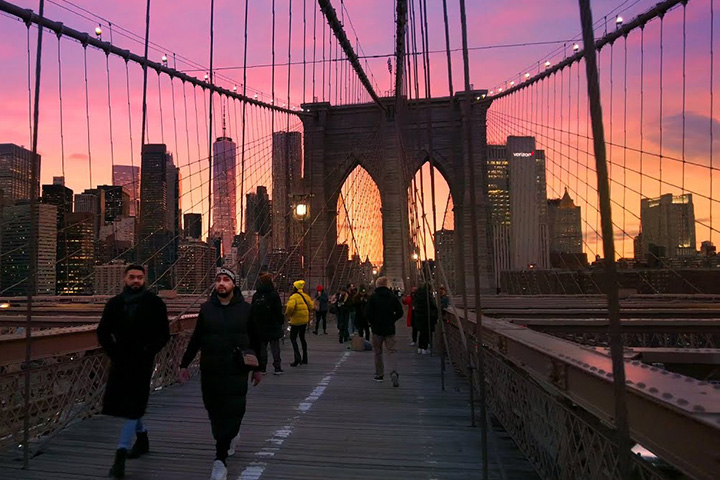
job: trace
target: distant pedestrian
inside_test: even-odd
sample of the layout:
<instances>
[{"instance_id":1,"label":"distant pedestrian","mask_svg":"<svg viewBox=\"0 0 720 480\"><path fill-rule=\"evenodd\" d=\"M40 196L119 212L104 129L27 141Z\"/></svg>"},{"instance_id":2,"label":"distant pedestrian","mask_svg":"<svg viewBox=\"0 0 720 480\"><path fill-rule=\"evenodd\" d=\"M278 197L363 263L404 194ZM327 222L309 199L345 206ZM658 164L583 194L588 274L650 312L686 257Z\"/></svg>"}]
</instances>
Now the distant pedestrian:
<instances>
[{"instance_id":1,"label":"distant pedestrian","mask_svg":"<svg viewBox=\"0 0 720 480\"><path fill-rule=\"evenodd\" d=\"M450 307L450 303L451 305L450 298L445 287L442 286L438 289L438 293L440 301L440 308L444 310Z\"/></svg>"},{"instance_id":2,"label":"distant pedestrian","mask_svg":"<svg viewBox=\"0 0 720 480\"><path fill-rule=\"evenodd\" d=\"M150 383L155 364L155 356L166 344L170 337L166 304L146 287L144 266L132 264L125 268L124 285L122 293L110 299L105 306L97 331L98 340L111 361L108 379L103 400L102 413L126 419L118 443L114 462L108 474L115 478L125 478L125 458L137 458L149 451L148 433L142 420L148 401L150 390ZM133 437L137 437L134 445L130 448Z\"/></svg>"},{"instance_id":3,"label":"distant pedestrian","mask_svg":"<svg viewBox=\"0 0 720 480\"><path fill-rule=\"evenodd\" d=\"M413 316L412 318L413 326L418 329L418 354L430 354L429 347L431 336L435 329L438 313L436 302L429 284L425 283L418 288L413 294Z\"/></svg>"},{"instance_id":4,"label":"distant pedestrian","mask_svg":"<svg viewBox=\"0 0 720 480\"><path fill-rule=\"evenodd\" d=\"M284 373L281 364L280 340L283 336L283 330L284 318L282 302L273 284L272 274L263 273L258 278L256 291L252 298L250 316L260 339L260 355L259 362L262 373L266 373L268 360L267 349L269 344L273 358L274 375L280 375Z\"/></svg>"},{"instance_id":5,"label":"distant pedestrian","mask_svg":"<svg viewBox=\"0 0 720 480\"><path fill-rule=\"evenodd\" d=\"M360 285L359 292L355 295L355 299L354 301L356 309L355 320L355 324L358 334L368 340L370 340L370 329L365 310L366 308L369 297L365 285Z\"/></svg>"},{"instance_id":6,"label":"distant pedestrian","mask_svg":"<svg viewBox=\"0 0 720 480\"><path fill-rule=\"evenodd\" d=\"M286 308L286 314L289 320L290 328L290 337L294 353L294 362L289 365L294 368L299 365L308 363L307 344L305 335L311 312L313 311L313 301L308 295L303 292L305 281L300 280L293 283L294 290L288 301ZM302 358L297 343L298 335L300 339L302 347Z\"/></svg>"},{"instance_id":7,"label":"distant pedestrian","mask_svg":"<svg viewBox=\"0 0 720 480\"><path fill-rule=\"evenodd\" d=\"M387 350L387 361L394 387L399 387L399 376L397 369L395 327L395 322L403 317L403 308L399 299L388 287L388 277L382 276L377 279L375 292L369 299L365 310L366 316L372 329L372 343L374 351L375 367L375 373L374 380L381 383L384 379L383 347Z\"/></svg>"},{"instance_id":8,"label":"distant pedestrian","mask_svg":"<svg viewBox=\"0 0 720 480\"><path fill-rule=\"evenodd\" d=\"M213 292L210 299L201 306L196 326L181 362L180 380L184 382L190 377L187 368L200 350L200 366L202 398L210 420L212 433L216 443L216 453L210 480L227 480L227 457L234 454L240 428L246 409L246 399L248 387L248 375L251 371L253 385L259 384L263 377L259 370L260 338L250 317L251 306L244 299L240 290L235 284L235 273L226 268L218 268Z\"/></svg>"},{"instance_id":9,"label":"distant pedestrian","mask_svg":"<svg viewBox=\"0 0 720 480\"><path fill-rule=\"evenodd\" d=\"M402 299L402 303L407 306L406 326L412 327L411 347L417 344L418 330L414 325L412 321L413 308L412 307L412 295L417 289L416 287L412 287L411 293L406 296Z\"/></svg>"},{"instance_id":10,"label":"distant pedestrian","mask_svg":"<svg viewBox=\"0 0 720 480\"><path fill-rule=\"evenodd\" d=\"M336 301L337 319L337 323L339 339L339 343L343 343L349 340L348 324L349 320L349 309L346 304L348 300L348 294L347 290L343 288L338 295Z\"/></svg>"},{"instance_id":11,"label":"distant pedestrian","mask_svg":"<svg viewBox=\"0 0 720 480\"><path fill-rule=\"evenodd\" d=\"M321 285L318 285L316 290L315 303L315 314L316 320L314 334L317 336L321 321L323 326L323 333L327 335L327 315L329 308L329 303L328 294Z\"/></svg>"}]
</instances>

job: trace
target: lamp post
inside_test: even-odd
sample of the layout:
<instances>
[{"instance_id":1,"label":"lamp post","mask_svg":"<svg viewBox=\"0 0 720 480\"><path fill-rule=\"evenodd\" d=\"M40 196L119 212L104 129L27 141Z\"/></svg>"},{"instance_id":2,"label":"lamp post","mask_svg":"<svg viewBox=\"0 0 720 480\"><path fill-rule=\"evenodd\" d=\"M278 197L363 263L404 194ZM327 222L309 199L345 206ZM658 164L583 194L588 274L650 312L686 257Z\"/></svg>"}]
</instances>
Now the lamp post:
<instances>
[{"instance_id":1,"label":"lamp post","mask_svg":"<svg viewBox=\"0 0 720 480\"><path fill-rule=\"evenodd\" d=\"M300 250L301 268L303 279L305 276L305 247L304 249L305 241L305 223L310 214L309 209L309 204L307 195L293 195L293 218L301 224L301 235L299 244Z\"/></svg>"}]
</instances>

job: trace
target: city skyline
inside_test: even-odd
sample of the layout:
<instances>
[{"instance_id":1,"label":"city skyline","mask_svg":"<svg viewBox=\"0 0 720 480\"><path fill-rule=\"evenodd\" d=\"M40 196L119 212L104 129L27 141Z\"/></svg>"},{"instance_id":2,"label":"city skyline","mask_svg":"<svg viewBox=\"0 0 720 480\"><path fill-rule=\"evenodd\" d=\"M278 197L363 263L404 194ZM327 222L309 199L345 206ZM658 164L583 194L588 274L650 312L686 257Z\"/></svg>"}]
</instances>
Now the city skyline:
<instances>
[{"instance_id":1,"label":"city skyline","mask_svg":"<svg viewBox=\"0 0 720 480\"><path fill-rule=\"evenodd\" d=\"M138 133L142 79L137 69L130 69L130 117L125 89L123 60L110 56L112 113L115 126L114 142L110 141L108 119L104 54L88 48L90 77L92 176L88 157L82 73L77 63L66 59L81 52L64 48L65 146L63 166L56 101L41 110L39 152L45 160L40 183L47 184L52 176L68 172L68 186L77 192L112 182L112 163L139 165ZM507 65L528 65L533 74L546 59L553 62L567 55L580 26L575 2L542 0L529 5L520 14L511 5L497 4L482 6L469 5L469 15L480 15L494 24L511 25L523 20L528 27L520 33L507 29L470 29L470 46L502 44L562 37L562 43L511 48L500 47L471 50L471 78L476 87L492 89L518 73L502 68ZM161 78L159 91L155 81L148 84L148 143L166 141L183 173L183 192L202 191L209 175L198 167L207 155L206 118L190 118L189 131L202 131L198 145L194 134L171 141L169 105L182 106L182 90L176 82L174 98L167 78ZM6 20L8 37L0 33L0 50L8 68L0 83L6 114L0 118L0 139L20 145L29 145L28 126L17 120L26 117L28 109L23 96L15 93L26 91L26 53L6 39L25 28ZM188 8L151 16L151 41L174 46L166 51L150 50L155 60L168 53L171 64L173 50L204 64L206 33L193 28L180 35L168 25L207 14L206 9ZM717 122L709 118L709 89L705 77L688 74L686 119L688 136L686 159L707 166L710 146L707 128ZM646 112L645 148L659 149L659 119L664 118L665 155L681 158L679 95L666 95L662 118L656 107ZM549 164L548 196L560 196L567 185L578 203L587 214L583 224L585 249L590 253L602 253L594 230L598 227L595 202L584 200L566 171L558 167L562 161L548 153L554 163ZM376 0L367 2L347 2L367 51L393 51L391 39L375 33L386 21L391 28L392 14L380 19L370 13L390 8L384 3ZM708 25L702 8L689 4L687 11L688 32L687 69L689 73L708 70ZM268 149L255 129L247 129L247 192L262 183L270 188ZM229 25L237 24L242 13L222 1L219 5L217 65L238 65L236 39L229 37ZM144 3L131 0L122 7L78 2L106 18L117 18L126 28L141 33ZM266 63L268 23L259 6L251 6L251 40L248 60L251 65ZM639 232L639 206L633 200L623 212L615 211L615 223L624 229L618 247L621 256L632 250L632 238ZM43 66L43 98L47 100L57 93L57 62L48 48ZM432 92L435 97L448 94L443 54L431 55ZM49 4L47 16L91 33L97 25ZM269 68L250 68L247 82L253 93L270 90ZM710 202L697 198L696 215L701 224L697 237L710 238L714 226L709 226ZM628 103L628 139L630 146L637 149L639 119L637 98ZM646 97L657 98L657 79L658 57L646 57ZM637 39L630 38L629 87L637 86L639 76ZM643 196L654 197L664 193L681 194L680 189L648 180L643 187ZM707 192L707 176L693 167L687 169L687 184ZM666 92L682 90L678 69L666 68L664 80ZM299 91L299 82L292 82L290 94L292 105L311 100L311 91ZM367 60L382 90L386 58ZM229 132L239 141L236 105L227 102ZM452 52L455 91L461 90L461 52ZM596 19L615 12L616 2L593 2ZM623 194L639 187L637 177L629 174L627 187L612 189L615 201L620 202ZM618 12L628 19L650 7L655 2L643 1ZM216 81L231 89L239 71L229 69ZM115 32L113 43L137 52L139 45ZM679 61L678 45L665 45L667 63L671 66ZM201 213L207 212L207 201L194 199L184 210ZM664 167L666 180L680 176L679 166L671 162ZM665 35L676 34L680 26L670 15L665 23ZM540 14L551 4L555 13L551 28ZM430 48L440 50L445 46L443 37L430 35ZM116 125L126 125L132 120L135 149L130 150L130 134ZM658 37L657 25L649 25L645 34L647 42ZM442 15L439 5L429 5L431 22ZM287 29L278 27L277 45L286 40ZM276 96L286 103L287 94L278 82ZM300 42L293 42L293 58L301 57ZM601 70L608 70L608 55L601 54ZM637 170L638 160L628 154L628 166ZM458 32L451 31L451 46L459 45ZM605 81L602 92L606 104L611 93ZM187 102L192 110L194 89L189 89ZM621 82L617 79L613 92L619 99ZM159 115L159 103L166 105L164 120ZM619 134L620 121L616 112L615 136ZM20 4L35 9L34 2L21 0ZM450 21L457 21L457 11L451 8ZM199 95L198 105L207 103L205 94ZM659 169L656 161L649 164L650 172ZM606 125L610 125L610 109L606 108ZM291 70L295 79L300 72L300 66ZM217 97L216 113L221 111L222 103ZM268 121L255 116L251 122ZM297 129L297 122L293 120L289 128ZM203 71L192 71L200 79ZM220 132L219 120L213 131ZM623 153L615 149L615 159ZM604 33L601 25L596 35ZM107 28L103 38L109 39Z\"/></svg>"}]
</instances>

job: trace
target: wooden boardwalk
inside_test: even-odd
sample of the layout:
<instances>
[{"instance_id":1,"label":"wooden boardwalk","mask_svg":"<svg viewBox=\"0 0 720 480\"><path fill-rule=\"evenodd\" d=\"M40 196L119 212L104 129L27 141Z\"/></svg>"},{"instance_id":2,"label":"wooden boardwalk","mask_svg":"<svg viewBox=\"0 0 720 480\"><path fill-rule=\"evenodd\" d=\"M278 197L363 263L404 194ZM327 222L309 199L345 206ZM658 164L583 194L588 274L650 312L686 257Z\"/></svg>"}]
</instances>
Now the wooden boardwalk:
<instances>
[{"instance_id":1,"label":"wooden boardwalk","mask_svg":"<svg viewBox=\"0 0 720 480\"><path fill-rule=\"evenodd\" d=\"M401 327L399 360L400 388L393 388L387 374L385 383L373 382L373 353L348 351L347 346L338 344L336 335L309 335L309 365L293 368L287 366L292 357L289 340L283 348L284 376L267 375L259 386L251 389L237 453L228 460L229 480L355 479L481 479L480 430L469 426L468 387L452 370L447 375L447 392L441 392L439 358L415 354L409 345L407 332ZM208 479L214 457L214 444L200 394L199 383L196 379L184 385L172 387L152 395L146 419L151 442L151 452L142 458L128 461L126 478L130 480L155 479ZM60 480L105 478L113 456L121 420L98 416L67 428L48 444L43 453L32 459L30 470L23 470L17 453L6 452L0 456L0 479ZM532 480L539 478L505 433L495 431L490 438L491 479Z\"/></svg>"}]
</instances>

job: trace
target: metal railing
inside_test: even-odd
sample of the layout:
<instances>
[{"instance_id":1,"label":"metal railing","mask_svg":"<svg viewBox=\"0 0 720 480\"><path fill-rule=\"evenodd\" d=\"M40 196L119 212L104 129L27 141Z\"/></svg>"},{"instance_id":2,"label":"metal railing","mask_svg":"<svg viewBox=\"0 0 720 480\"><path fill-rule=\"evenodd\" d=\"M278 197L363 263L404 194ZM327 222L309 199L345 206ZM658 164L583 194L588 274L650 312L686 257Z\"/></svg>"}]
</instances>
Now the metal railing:
<instances>
[{"instance_id":1,"label":"metal railing","mask_svg":"<svg viewBox=\"0 0 720 480\"><path fill-rule=\"evenodd\" d=\"M485 383L489 410L500 422L542 477L548 479L614 480L620 478L618 449L612 433L612 377L609 357L590 348L575 344L504 321L484 318L482 328L485 356ZM628 359L626 366L631 439L657 455L652 460L633 454L631 479L693 479L712 480L720 470L720 462L716 453L720 447L720 388ZM478 390L477 361L478 345L476 341L474 316L465 320L460 310L449 308L441 325L442 344L455 368Z\"/></svg>"},{"instance_id":2,"label":"metal railing","mask_svg":"<svg viewBox=\"0 0 720 480\"><path fill-rule=\"evenodd\" d=\"M82 346L76 352L33 360L30 366L30 423L29 429L32 453L35 454L51 439L65 427L99 412L110 364L93 335L87 336L86 327L74 334L80 341L75 345ZM26 372L24 362L5 365L5 373L0 374L0 450L21 444L23 437L23 423L25 416L25 401L22 388ZM171 339L156 357L156 363L151 382L151 389L155 391L175 383L180 363L194 325L194 318L183 318L173 323ZM65 335L58 331L56 339L64 340ZM196 372L197 368L194 364L191 371Z\"/></svg>"}]
</instances>

